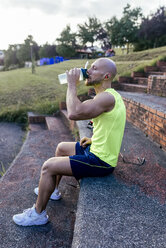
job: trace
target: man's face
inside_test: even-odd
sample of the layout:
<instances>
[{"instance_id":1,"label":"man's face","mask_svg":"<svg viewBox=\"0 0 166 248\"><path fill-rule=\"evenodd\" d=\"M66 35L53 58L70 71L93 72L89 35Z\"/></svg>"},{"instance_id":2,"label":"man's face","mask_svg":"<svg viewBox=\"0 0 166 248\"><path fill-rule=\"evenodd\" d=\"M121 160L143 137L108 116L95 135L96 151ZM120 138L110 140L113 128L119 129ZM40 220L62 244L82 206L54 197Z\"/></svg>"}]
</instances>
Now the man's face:
<instances>
[{"instance_id":1,"label":"man's face","mask_svg":"<svg viewBox=\"0 0 166 248\"><path fill-rule=\"evenodd\" d=\"M86 86L92 86L98 84L100 84L104 78L104 73L103 75L102 67L100 65L99 61L95 61L87 71L89 77L88 78L85 82Z\"/></svg>"}]
</instances>

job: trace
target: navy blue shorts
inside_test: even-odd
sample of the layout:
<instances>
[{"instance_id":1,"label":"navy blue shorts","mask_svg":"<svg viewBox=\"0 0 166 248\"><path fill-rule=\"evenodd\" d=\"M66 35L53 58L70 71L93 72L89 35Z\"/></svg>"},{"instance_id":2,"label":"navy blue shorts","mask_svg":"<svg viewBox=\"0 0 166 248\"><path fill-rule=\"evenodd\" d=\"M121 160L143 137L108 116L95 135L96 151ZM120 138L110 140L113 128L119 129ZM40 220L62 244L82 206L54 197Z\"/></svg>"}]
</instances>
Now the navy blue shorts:
<instances>
[{"instance_id":1,"label":"navy blue shorts","mask_svg":"<svg viewBox=\"0 0 166 248\"><path fill-rule=\"evenodd\" d=\"M82 147L78 141L76 144L76 155L70 156L69 155L71 167L73 174L74 177L78 180L84 177L100 177L105 176L113 172L114 168L114 167L99 159L97 156L90 152L90 145L89 145L85 148Z\"/></svg>"}]
</instances>

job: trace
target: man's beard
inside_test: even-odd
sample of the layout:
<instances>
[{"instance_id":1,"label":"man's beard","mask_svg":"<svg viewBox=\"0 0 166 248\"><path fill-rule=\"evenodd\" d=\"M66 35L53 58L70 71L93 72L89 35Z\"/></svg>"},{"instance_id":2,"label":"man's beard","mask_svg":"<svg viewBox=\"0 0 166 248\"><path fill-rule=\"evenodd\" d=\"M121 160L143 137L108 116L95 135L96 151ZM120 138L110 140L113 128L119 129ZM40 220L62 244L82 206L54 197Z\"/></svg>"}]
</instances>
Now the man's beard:
<instances>
[{"instance_id":1,"label":"man's beard","mask_svg":"<svg viewBox=\"0 0 166 248\"><path fill-rule=\"evenodd\" d=\"M101 79L97 79L93 81L88 81L88 78L85 82L86 87L87 86L91 86L98 85L101 83L102 79L100 78Z\"/></svg>"}]
</instances>

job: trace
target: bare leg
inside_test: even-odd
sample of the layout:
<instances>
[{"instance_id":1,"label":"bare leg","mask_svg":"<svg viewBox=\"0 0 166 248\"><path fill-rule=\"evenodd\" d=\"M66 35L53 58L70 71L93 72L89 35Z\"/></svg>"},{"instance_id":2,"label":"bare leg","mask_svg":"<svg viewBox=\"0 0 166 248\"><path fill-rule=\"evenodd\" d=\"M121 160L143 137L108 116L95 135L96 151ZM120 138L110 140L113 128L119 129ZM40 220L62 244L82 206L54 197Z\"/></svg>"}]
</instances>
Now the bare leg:
<instances>
[{"instance_id":1,"label":"bare leg","mask_svg":"<svg viewBox=\"0 0 166 248\"><path fill-rule=\"evenodd\" d=\"M63 175L72 176L72 172L70 164L70 161L68 157L53 157L55 158L51 158L44 163L42 168L40 180L39 185L39 192L36 204L36 209L38 213L42 212L45 209L49 199L51 195L54 190L55 186L55 181L54 179L55 175Z\"/></svg>"},{"instance_id":2,"label":"bare leg","mask_svg":"<svg viewBox=\"0 0 166 248\"><path fill-rule=\"evenodd\" d=\"M42 167L40 180L39 185L39 190L38 197L36 203L36 211L39 213L43 211L46 207L49 199L55 188L56 187L58 187L62 175L72 176L72 171L71 169L69 157L65 157L64 154L68 152L68 156L76 154L75 153L75 142L63 142L59 144L57 148L56 153L58 157L54 157L49 159L44 163ZM59 157L59 155L62 154L62 157Z\"/></svg>"}]
</instances>

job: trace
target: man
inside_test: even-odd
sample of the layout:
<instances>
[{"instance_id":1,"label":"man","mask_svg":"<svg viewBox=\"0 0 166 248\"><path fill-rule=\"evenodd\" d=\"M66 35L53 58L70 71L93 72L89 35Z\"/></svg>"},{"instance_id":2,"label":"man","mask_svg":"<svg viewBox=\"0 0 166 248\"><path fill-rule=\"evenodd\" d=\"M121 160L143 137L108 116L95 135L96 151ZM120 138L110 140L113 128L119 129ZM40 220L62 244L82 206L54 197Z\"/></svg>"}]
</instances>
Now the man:
<instances>
[{"instance_id":1,"label":"man","mask_svg":"<svg viewBox=\"0 0 166 248\"><path fill-rule=\"evenodd\" d=\"M66 100L67 104L68 117L72 120L84 120L93 118L93 124L94 126L92 139L85 137L80 142L63 142L58 145L56 151L56 156L49 159L42 165L39 187L35 189L35 193L38 195L36 203L32 208L25 210L22 214L14 215L13 219L16 224L24 226L39 225L46 224L48 221L48 217L46 213L46 206L50 198L56 200L60 199L60 194L58 190L58 185L62 175L73 176L78 180L83 177L89 177L104 176L113 172L114 168L117 164L119 154L124 131L126 116L125 106L121 97L115 90L111 88L111 83L116 74L116 66L114 62L107 58L100 58L93 63L90 69L87 70L88 76L85 83L88 86L93 86L96 93L94 99L82 102L78 99L76 86L79 78L80 70L76 68L66 72L67 74L68 87Z\"/></svg>"}]
</instances>

